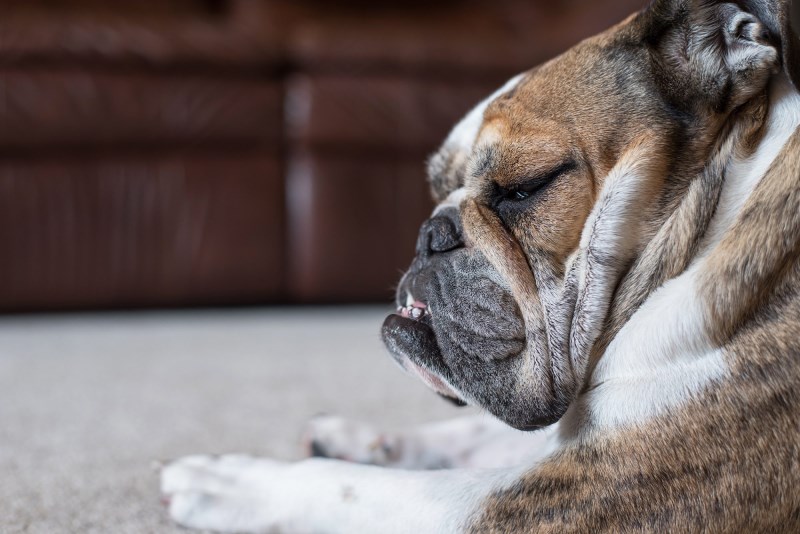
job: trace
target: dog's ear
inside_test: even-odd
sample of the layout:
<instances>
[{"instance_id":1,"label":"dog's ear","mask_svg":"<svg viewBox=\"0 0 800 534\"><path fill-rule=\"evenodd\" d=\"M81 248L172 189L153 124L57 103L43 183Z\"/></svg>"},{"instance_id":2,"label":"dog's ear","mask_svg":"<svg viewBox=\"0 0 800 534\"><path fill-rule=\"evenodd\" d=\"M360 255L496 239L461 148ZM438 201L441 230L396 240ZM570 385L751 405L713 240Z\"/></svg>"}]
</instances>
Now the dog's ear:
<instances>
[{"instance_id":1,"label":"dog's ear","mask_svg":"<svg viewBox=\"0 0 800 534\"><path fill-rule=\"evenodd\" d=\"M730 111L764 88L769 78L781 64L795 83L800 82L800 72L798 38L791 28L789 0L741 0L737 3L711 0L656 0L643 12L644 40L653 52L655 71L658 82L670 98L682 107L695 110L700 105L717 112Z\"/></svg>"},{"instance_id":2,"label":"dog's ear","mask_svg":"<svg viewBox=\"0 0 800 534\"><path fill-rule=\"evenodd\" d=\"M770 32L778 38L783 68L786 73L796 88L800 89L800 39L797 34L800 29L800 2L796 0L741 0L742 7L763 21Z\"/></svg>"}]
</instances>

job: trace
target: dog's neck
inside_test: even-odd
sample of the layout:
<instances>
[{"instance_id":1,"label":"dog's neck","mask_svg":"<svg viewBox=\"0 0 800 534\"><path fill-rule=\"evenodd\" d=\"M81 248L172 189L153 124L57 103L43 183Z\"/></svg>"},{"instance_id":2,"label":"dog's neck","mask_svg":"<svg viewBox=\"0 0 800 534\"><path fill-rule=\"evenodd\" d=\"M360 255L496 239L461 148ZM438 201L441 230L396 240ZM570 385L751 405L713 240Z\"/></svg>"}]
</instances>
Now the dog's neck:
<instances>
[{"instance_id":1,"label":"dog's neck","mask_svg":"<svg viewBox=\"0 0 800 534\"><path fill-rule=\"evenodd\" d=\"M563 420L569 434L585 428L611 428L642 423L680 405L690 396L698 394L711 382L724 378L729 369L724 353L710 334L714 326L706 308L697 296L698 274L710 254L719 244L730 229L749 197L800 123L800 94L784 75L779 75L772 81L769 92L769 111L757 146L751 154L743 157L735 150L723 165L724 171L719 198L690 262L683 272L668 280L650 294L610 341L593 370L585 392L576 399Z\"/></svg>"}]
</instances>

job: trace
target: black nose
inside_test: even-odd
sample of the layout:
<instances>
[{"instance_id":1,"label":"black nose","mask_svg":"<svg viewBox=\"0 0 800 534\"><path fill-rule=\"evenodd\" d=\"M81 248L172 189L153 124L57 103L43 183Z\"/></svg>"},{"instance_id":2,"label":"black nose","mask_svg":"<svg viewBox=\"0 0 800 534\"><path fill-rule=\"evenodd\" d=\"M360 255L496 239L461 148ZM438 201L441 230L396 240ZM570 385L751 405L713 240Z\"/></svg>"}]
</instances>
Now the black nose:
<instances>
[{"instance_id":1,"label":"black nose","mask_svg":"<svg viewBox=\"0 0 800 534\"><path fill-rule=\"evenodd\" d=\"M458 211L454 208L447 208L438 212L431 218L424 222L421 227L416 249L418 255L425 256L434 253L440 253L450 251L464 246L463 235L463 230L460 221Z\"/></svg>"}]
</instances>

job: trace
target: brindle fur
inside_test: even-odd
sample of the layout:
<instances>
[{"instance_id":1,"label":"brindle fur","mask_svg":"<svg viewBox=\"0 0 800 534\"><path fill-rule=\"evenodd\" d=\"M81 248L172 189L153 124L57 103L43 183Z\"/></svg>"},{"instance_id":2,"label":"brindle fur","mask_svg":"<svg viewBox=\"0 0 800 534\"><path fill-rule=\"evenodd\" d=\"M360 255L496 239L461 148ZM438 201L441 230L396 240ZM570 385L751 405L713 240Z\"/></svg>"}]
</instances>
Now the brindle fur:
<instances>
[{"instance_id":1,"label":"brindle fur","mask_svg":"<svg viewBox=\"0 0 800 534\"><path fill-rule=\"evenodd\" d=\"M756 145L766 111L766 86L782 60L789 75L794 76L789 59L797 43L794 34L781 34L786 17L768 12L764 22L734 28L740 8L732 4L709 1L659 0L646 10L526 74L512 90L494 99L484 111L477 141L472 148L446 143L430 163L435 199L445 198L457 187L467 191L458 216L467 246L444 255L422 252L398 288L398 304L402 306L408 292L430 301L436 311L427 330L392 317L383 328L387 344L398 359L409 358L439 374L465 396L516 428L531 429L553 423L563 416L611 339L656 287L683 271L694 254L715 207L728 159L734 154L742 157ZM636 167L637 205L622 228L605 231L625 235L624 250L611 252L579 244L591 213L599 208L607 177L623 164ZM565 169L529 202L497 204L497 193L552 173L554 169ZM513 302L492 312L498 322L487 336L482 309L486 302ZM603 272L604 279L596 283L596 273L576 273L576 262ZM579 289L578 276L595 284ZM490 291L475 273L494 282ZM760 1L753 2L752 11L765 11ZM741 40L750 44L743 55Z\"/></svg>"},{"instance_id":2,"label":"brindle fur","mask_svg":"<svg viewBox=\"0 0 800 534\"><path fill-rule=\"evenodd\" d=\"M751 195L737 219L704 266L698 298L706 304L712 318L712 339L723 351L731 376L708 387L699 398L688 399L680 409L638 425L609 433L586 430L587 418L582 436L508 489L497 493L485 502L470 532L586 532L609 531L686 532L800 532L800 364L800 131L795 132ZM726 162L734 151L739 157L750 154L760 137L766 110L764 98L757 97L725 121L740 131L708 137L720 139L703 170L681 169L672 175L689 181L686 187L670 184L676 190L657 220L663 221L619 286L606 331L594 350L596 359L621 326L656 287L685 270L714 211ZM790 51L794 45L784 45L784 67L791 72ZM784 33L784 39L794 42L794 37Z\"/></svg>"},{"instance_id":3,"label":"brindle fur","mask_svg":"<svg viewBox=\"0 0 800 534\"><path fill-rule=\"evenodd\" d=\"M638 531L663 532L800 532L800 413L800 336L800 188L800 132L796 132L755 191L724 245L727 250L719 249L719 259L710 267L702 297L717 311L720 341L732 372L730 378L713 386L676 412L657 418L641 428L631 428L609 435L599 433L562 451L510 488L491 497L483 506L484 513L471 529L473 533Z\"/></svg>"},{"instance_id":4,"label":"brindle fur","mask_svg":"<svg viewBox=\"0 0 800 534\"><path fill-rule=\"evenodd\" d=\"M448 151L447 145L430 161L430 179L437 201L462 186L471 192L460 213L468 245L479 251L506 282L527 325L545 322L542 288L563 278L608 173L635 150L651 161L645 180L643 211L629 231L638 240L630 257L600 259L624 263L602 330L584 364L587 378L616 334L659 286L687 270L714 215L730 160L750 157L761 140L768 111L767 80L779 66L795 84L800 80L800 48L789 22L788 2L742 1L739 6L762 23L746 28L753 43L776 47L776 55L762 57L762 68L734 69L725 56L727 35L718 28L738 7L713 1L657 0L646 10L527 74L514 90L494 100L486 109L479 138L494 140L477 147L470 166L464 154ZM800 187L800 134L795 133L761 181L729 230L703 266L697 298L708 308L712 342L722 350L730 375L687 400L672 413L614 431L593 429L591 417L577 408L566 415L566 447L510 487L491 496L473 522L471 532L704 531L800 531L800 338ZM558 166L567 156L575 164L528 209L502 217L492 209L490 182L504 189ZM448 361L439 371L476 399L493 399L492 392L510 389L497 370L491 378ZM536 425L560 418L571 402L587 391L588 378L576 393L552 377L549 391L534 405L542 411ZM510 406L478 402L511 425L526 427ZM546 337L550 324L526 335ZM534 388L548 386L530 379L520 382ZM513 382L520 395L532 394Z\"/></svg>"}]
</instances>

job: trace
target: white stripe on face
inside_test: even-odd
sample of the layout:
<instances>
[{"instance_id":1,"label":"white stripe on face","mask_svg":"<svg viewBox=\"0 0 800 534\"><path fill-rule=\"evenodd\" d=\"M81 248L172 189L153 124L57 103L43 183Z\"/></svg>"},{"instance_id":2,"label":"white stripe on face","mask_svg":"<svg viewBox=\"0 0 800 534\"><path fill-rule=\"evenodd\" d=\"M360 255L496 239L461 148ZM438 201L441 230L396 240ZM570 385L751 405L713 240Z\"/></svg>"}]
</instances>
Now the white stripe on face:
<instances>
[{"instance_id":1,"label":"white stripe on face","mask_svg":"<svg viewBox=\"0 0 800 534\"><path fill-rule=\"evenodd\" d=\"M446 208L453 207L458 209L461 203L466 197L466 190L464 187L460 187L448 195L448 197L440 203L434 208L432 216L436 215Z\"/></svg>"},{"instance_id":2,"label":"white stripe on face","mask_svg":"<svg viewBox=\"0 0 800 534\"><path fill-rule=\"evenodd\" d=\"M518 85L525 73L519 74L507 81L504 85L474 107L451 131L444 143L444 147L451 150L457 150L463 153L466 157L472 149L480 130L484 117L484 113L487 107L496 99L502 95L508 93Z\"/></svg>"}]
</instances>

